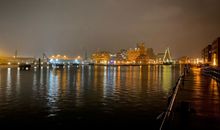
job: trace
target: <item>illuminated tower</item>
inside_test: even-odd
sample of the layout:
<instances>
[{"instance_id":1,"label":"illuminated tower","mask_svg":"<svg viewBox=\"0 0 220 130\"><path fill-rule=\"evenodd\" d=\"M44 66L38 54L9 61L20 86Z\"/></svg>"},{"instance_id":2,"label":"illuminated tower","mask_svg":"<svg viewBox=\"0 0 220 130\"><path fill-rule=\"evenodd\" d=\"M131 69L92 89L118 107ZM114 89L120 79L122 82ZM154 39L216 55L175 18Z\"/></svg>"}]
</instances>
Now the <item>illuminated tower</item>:
<instances>
[{"instance_id":1,"label":"illuminated tower","mask_svg":"<svg viewBox=\"0 0 220 130\"><path fill-rule=\"evenodd\" d=\"M163 59L163 63L168 64L172 64L172 58L171 57L169 48L167 48L164 55Z\"/></svg>"}]
</instances>

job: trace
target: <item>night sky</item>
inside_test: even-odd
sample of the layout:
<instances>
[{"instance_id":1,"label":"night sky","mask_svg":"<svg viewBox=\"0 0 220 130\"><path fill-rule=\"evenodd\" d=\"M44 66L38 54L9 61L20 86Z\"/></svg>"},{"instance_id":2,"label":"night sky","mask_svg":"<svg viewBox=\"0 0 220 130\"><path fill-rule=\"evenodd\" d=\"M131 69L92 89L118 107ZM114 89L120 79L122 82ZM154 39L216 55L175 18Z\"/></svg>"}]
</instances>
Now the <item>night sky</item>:
<instances>
[{"instance_id":1,"label":"night sky","mask_svg":"<svg viewBox=\"0 0 220 130\"><path fill-rule=\"evenodd\" d=\"M163 52L166 47L170 47L173 57L179 57L185 55L195 57L201 55L201 49L211 42L220 35L220 0L0 0L0 55L13 55L17 48L19 55L28 56L26 55L39 57L44 52L49 55L59 53L72 56L83 55L86 49L90 53L96 50L115 51L121 48L127 49L135 47L138 42L145 42L146 47L154 48L155 52Z\"/></svg>"}]
</instances>

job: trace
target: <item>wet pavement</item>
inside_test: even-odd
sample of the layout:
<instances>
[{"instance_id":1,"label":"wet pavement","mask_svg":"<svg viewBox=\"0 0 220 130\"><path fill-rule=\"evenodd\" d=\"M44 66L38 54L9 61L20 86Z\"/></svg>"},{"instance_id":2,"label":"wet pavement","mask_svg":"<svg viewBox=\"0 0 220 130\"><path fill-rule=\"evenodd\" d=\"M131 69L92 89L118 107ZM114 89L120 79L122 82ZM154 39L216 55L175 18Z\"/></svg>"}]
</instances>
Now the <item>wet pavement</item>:
<instances>
[{"instance_id":1,"label":"wet pavement","mask_svg":"<svg viewBox=\"0 0 220 130\"><path fill-rule=\"evenodd\" d=\"M169 120L166 125L164 129L168 129L195 130L199 129L199 130L203 129L205 130L209 129L212 130L216 129L220 130L220 90L219 83L215 82L217 81L201 74L201 70L198 68L192 68L191 72L185 76L184 82L182 83L177 95L174 108Z\"/></svg>"}]
</instances>

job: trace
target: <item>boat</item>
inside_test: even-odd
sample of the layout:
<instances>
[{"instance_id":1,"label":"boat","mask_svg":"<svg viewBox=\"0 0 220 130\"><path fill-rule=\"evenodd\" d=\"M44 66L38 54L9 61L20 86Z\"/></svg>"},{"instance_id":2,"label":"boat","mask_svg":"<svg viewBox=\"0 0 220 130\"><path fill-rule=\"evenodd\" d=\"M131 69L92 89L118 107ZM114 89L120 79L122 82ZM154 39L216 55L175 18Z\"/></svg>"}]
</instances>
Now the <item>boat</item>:
<instances>
[{"instance_id":1,"label":"boat","mask_svg":"<svg viewBox=\"0 0 220 130\"><path fill-rule=\"evenodd\" d=\"M172 65L174 63L172 62L163 62L163 65Z\"/></svg>"}]
</instances>

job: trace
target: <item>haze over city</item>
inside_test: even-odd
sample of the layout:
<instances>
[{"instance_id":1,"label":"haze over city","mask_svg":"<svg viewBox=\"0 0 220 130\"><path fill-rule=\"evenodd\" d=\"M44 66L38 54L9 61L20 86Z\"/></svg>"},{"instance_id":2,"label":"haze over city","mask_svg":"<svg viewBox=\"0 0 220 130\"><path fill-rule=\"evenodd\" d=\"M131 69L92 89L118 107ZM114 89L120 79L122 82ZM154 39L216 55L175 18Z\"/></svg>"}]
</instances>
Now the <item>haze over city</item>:
<instances>
[{"instance_id":1,"label":"haze over city","mask_svg":"<svg viewBox=\"0 0 220 130\"><path fill-rule=\"evenodd\" d=\"M138 42L145 42L145 46L154 49L156 53L160 52L164 52L167 47L170 47L173 57L187 56L196 57L200 56L202 48L203 48L219 35L220 23L220 1L218 0L132 0L94 0L90 1L74 0L7 0L1 0L0 5L0 55L13 55L17 48L19 55L32 56L41 56L44 51L49 55L56 53L71 55L83 55L86 49L90 54L97 49L109 51L116 51L120 49L125 49L134 48Z\"/></svg>"}]
</instances>

